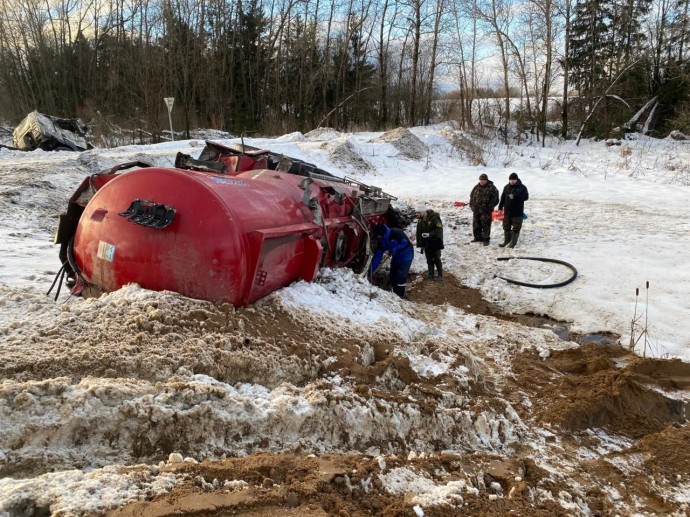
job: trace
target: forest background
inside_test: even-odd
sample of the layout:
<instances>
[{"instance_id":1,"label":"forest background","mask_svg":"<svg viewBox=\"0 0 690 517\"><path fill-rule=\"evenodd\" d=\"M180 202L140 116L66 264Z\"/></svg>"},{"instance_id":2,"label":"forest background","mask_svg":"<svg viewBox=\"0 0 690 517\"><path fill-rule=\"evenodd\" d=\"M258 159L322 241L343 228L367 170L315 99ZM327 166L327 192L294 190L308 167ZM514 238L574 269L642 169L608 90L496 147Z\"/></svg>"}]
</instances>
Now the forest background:
<instances>
[{"instance_id":1,"label":"forest background","mask_svg":"<svg viewBox=\"0 0 690 517\"><path fill-rule=\"evenodd\" d=\"M130 129L132 136L160 138L168 123L163 97L175 97L174 121L176 129L211 128L237 133L250 129L272 136L324 126L346 131L379 130L432 123L439 120L456 120L461 128L483 134L526 135L540 141L546 133L564 138L575 137L586 120L584 135L607 138L616 130L640 131L653 136L666 136L670 130L690 131L688 1L682 0L66 0L0 0L0 119L15 124L32 109L62 117L79 117L103 134L116 127Z\"/></svg>"}]
</instances>

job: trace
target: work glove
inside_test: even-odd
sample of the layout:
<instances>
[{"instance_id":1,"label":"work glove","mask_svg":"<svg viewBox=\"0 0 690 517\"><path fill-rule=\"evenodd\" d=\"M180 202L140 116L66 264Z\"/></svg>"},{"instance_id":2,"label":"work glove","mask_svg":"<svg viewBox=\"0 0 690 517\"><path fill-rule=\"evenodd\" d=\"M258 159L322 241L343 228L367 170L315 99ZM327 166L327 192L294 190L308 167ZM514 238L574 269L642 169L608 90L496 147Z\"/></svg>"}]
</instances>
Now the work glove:
<instances>
[{"instance_id":1,"label":"work glove","mask_svg":"<svg viewBox=\"0 0 690 517\"><path fill-rule=\"evenodd\" d=\"M427 232L423 233L420 235L424 238L428 238L429 237L429 233L425 233Z\"/></svg>"}]
</instances>

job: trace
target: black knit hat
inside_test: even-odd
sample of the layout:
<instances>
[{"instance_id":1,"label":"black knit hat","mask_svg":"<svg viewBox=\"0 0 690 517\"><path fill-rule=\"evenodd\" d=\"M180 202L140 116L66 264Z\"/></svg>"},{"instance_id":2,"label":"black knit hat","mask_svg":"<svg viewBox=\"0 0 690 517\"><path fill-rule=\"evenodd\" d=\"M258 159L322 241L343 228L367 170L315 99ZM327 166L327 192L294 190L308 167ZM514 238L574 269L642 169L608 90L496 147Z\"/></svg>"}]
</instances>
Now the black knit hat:
<instances>
[{"instance_id":1,"label":"black knit hat","mask_svg":"<svg viewBox=\"0 0 690 517\"><path fill-rule=\"evenodd\" d=\"M515 173L511 173L509 176L509 180L513 180L513 179L517 180L519 179L517 174Z\"/></svg>"}]
</instances>

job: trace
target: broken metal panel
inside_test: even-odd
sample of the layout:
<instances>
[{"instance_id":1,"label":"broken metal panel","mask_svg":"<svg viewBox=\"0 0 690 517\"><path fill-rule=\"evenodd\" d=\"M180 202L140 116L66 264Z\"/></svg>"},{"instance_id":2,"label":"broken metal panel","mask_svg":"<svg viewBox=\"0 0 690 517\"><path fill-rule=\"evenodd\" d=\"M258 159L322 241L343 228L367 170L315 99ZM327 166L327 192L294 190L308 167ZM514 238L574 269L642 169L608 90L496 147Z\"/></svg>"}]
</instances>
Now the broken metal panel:
<instances>
[{"instance_id":1,"label":"broken metal panel","mask_svg":"<svg viewBox=\"0 0 690 517\"><path fill-rule=\"evenodd\" d=\"M28 151L34 150L39 148L48 151L64 149L79 151L87 150L89 146L86 137L89 128L78 119L65 119L47 115L34 111L29 114L15 129L13 133L13 142L17 148Z\"/></svg>"}]
</instances>

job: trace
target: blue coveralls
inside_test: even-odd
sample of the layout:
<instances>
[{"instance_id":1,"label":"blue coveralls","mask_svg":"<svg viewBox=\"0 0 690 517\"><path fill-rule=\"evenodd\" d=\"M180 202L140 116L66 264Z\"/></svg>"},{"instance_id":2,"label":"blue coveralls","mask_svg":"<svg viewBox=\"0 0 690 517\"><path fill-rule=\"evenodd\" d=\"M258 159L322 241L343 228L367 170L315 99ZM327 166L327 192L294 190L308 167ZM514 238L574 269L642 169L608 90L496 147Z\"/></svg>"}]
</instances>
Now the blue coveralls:
<instances>
[{"instance_id":1,"label":"blue coveralls","mask_svg":"<svg viewBox=\"0 0 690 517\"><path fill-rule=\"evenodd\" d=\"M389 279L393 290L399 297L404 298L407 277L414 257L414 247L407 235L401 229L386 227L386 233L378 238L378 245L373 257L371 265L371 272L375 271L381 262L384 253L388 250L391 254L390 274Z\"/></svg>"}]
</instances>

